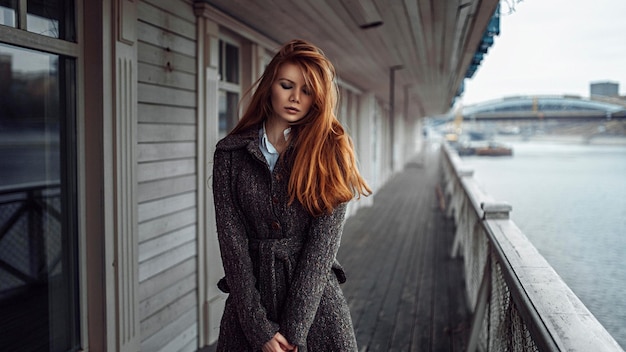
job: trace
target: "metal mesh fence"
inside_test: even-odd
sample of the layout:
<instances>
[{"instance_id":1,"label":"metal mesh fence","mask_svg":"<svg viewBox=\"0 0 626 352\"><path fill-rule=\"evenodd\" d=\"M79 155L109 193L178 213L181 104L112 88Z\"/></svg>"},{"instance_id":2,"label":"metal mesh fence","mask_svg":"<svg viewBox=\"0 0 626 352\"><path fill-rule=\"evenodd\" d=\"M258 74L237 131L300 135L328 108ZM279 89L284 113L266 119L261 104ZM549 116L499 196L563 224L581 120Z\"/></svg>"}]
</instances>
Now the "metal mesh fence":
<instances>
[{"instance_id":1,"label":"metal mesh fence","mask_svg":"<svg viewBox=\"0 0 626 352\"><path fill-rule=\"evenodd\" d=\"M491 288L485 313L479 335L478 349L484 351L539 351L531 336L516 307L512 300L511 294L502 274L500 263L492 257L490 270L485 270L485 266L489 257L493 255L490 251L487 237L483 230L479 230L480 226L475 226L476 231L463 242L466 284L468 292L468 297L473 303L477 302L480 285L485 274L490 275L489 279Z\"/></svg>"},{"instance_id":2,"label":"metal mesh fence","mask_svg":"<svg viewBox=\"0 0 626 352\"><path fill-rule=\"evenodd\" d=\"M460 243L464 262L467 296L470 303L475 310L484 275L491 275L487 279L490 284L490 292L488 296L487 307L479 333L478 349L482 351L514 352L519 351L540 351L533 339L514 302L509 288L502 273L502 266L491 249L487 234L480 221L476 220L469 221L468 225L473 223L469 231L462 231ZM463 216L471 217L471 212L465 210ZM487 261L491 267L486 270Z\"/></svg>"},{"instance_id":3,"label":"metal mesh fence","mask_svg":"<svg viewBox=\"0 0 626 352\"><path fill-rule=\"evenodd\" d=\"M502 274L502 268L499 262L495 258L491 262L491 289L490 308L488 312L489 318L489 351L517 352L518 351L540 351L535 343L512 298L511 293Z\"/></svg>"}]
</instances>

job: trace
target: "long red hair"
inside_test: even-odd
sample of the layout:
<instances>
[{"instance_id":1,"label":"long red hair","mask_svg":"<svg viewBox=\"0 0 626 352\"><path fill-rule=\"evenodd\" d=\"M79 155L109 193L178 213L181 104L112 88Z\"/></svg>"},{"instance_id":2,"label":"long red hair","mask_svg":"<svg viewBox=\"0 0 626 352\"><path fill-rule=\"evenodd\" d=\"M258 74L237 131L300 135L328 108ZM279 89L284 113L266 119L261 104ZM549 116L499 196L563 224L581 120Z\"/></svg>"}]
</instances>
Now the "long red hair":
<instances>
[{"instance_id":1,"label":"long red hair","mask_svg":"<svg viewBox=\"0 0 626 352\"><path fill-rule=\"evenodd\" d=\"M335 80L335 68L319 48L303 40L293 40L282 46L266 68L260 79L256 81L249 91L256 87L249 104L239 122L230 133L236 134L258 126L273 114L271 102L271 87L275 80L281 65L287 62L295 64L302 70L307 86L311 89L313 96L313 103L307 115L293 125L290 136L295 152L292 171L289 182L290 203L296 199L314 216L330 213L335 207L356 197L371 194L371 190L358 171L352 140L337 119L335 114L338 98L338 90Z\"/></svg>"}]
</instances>

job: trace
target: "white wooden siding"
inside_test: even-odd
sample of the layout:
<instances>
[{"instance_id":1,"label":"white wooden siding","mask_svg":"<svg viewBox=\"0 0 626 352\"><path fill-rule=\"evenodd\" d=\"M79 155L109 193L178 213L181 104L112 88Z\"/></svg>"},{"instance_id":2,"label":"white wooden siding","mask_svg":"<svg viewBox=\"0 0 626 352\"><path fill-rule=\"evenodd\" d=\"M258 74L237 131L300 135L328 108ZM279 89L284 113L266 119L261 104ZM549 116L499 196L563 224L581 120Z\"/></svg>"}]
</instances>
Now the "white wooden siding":
<instances>
[{"instance_id":1,"label":"white wooden siding","mask_svg":"<svg viewBox=\"0 0 626 352\"><path fill-rule=\"evenodd\" d=\"M161 143L139 144L138 147L138 160L140 164L147 161L153 161L168 160L186 158L192 158L196 156L196 149L195 142L179 142L175 143Z\"/></svg>"},{"instance_id":2,"label":"white wooden siding","mask_svg":"<svg viewBox=\"0 0 626 352\"><path fill-rule=\"evenodd\" d=\"M138 169L138 182L152 181L164 177L173 177L192 174L196 174L196 165L193 159L186 158L188 159L171 160L148 162L141 164Z\"/></svg>"},{"instance_id":3,"label":"white wooden siding","mask_svg":"<svg viewBox=\"0 0 626 352\"><path fill-rule=\"evenodd\" d=\"M161 47L150 44L140 42L138 45L138 59L140 63L152 64L162 68L167 71L174 70L178 72L182 72L195 74L196 70L195 65L195 58L184 55L171 51L165 50Z\"/></svg>"},{"instance_id":4,"label":"white wooden siding","mask_svg":"<svg viewBox=\"0 0 626 352\"><path fill-rule=\"evenodd\" d=\"M138 91L137 168L139 291L139 309L141 336L141 351L194 351L197 347L198 336L197 265L197 198L196 141L197 137L196 116L197 99L196 84L196 27L192 4L186 1L158 0L147 0L138 2L137 12L138 60Z\"/></svg>"},{"instance_id":5,"label":"white wooden siding","mask_svg":"<svg viewBox=\"0 0 626 352\"><path fill-rule=\"evenodd\" d=\"M195 259L188 259L184 261L162 273L161 277L155 277L142 281L139 286L139 298L141 302L140 304L148 304L150 298L155 296L154 292L160 292L165 291L169 287L175 286L176 283L190 275L194 275L196 268Z\"/></svg>"},{"instance_id":6,"label":"white wooden siding","mask_svg":"<svg viewBox=\"0 0 626 352\"><path fill-rule=\"evenodd\" d=\"M158 256L163 255L180 244L181 243L189 243L195 239L196 227L192 225L166 234L144 242L139 247L139 261L144 262Z\"/></svg>"},{"instance_id":7,"label":"white wooden siding","mask_svg":"<svg viewBox=\"0 0 626 352\"><path fill-rule=\"evenodd\" d=\"M157 219L165 215L196 206L196 198L195 193L186 193L162 200L158 200L143 203L139 208L138 213L138 218L139 222L143 222L147 220Z\"/></svg>"},{"instance_id":8,"label":"white wooden siding","mask_svg":"<svg viewBox=\"0 0 626 352\"><path fill-rule=\"evenodd\" d=\"M139 195L138 198L140 202L145 201L172 196L176 194L192 191L196 189L195 179L195 175L188 175L190 176L185 176L142 183L139 184L138 191Z\"/></svg>"},{"instance_id":9,"label":"white wooden siding","mask_svg":"<svg viewBox=\"0 0 626 352\"><path fill-rule=\"evenodd\" d=\"M181 334L186 330L196 324L197 312L195 308L197 300L195 289L181 297L177 297L177 299L146 319L142 321L140 326L143 340L141 346L141 351L159 351L170 341L175 337Z\"/></svg>"},{"instance_id":10,"label":"white wooden siding","mask_svg":"<svg viewBox=\"0 0 626 352\"><path fill-rule=\"evenodd\" d=\"M173 89L170 87L165 87L145 84L140 82L138 89L138 98L140 102L145 103L158 104L156 105L162 104L171 106L188 107L196 107L196 93L192 91L178 89Z\"/></svg>"},{"instance_id":11,"label":"white wooden siding","mask_svg":"<svg viewBox=\"0 0 626 352\"><path fill-rule=\"evenodd\" d=\"M195 108L189 108L169 106L144 104L138 104L138 121L141 123L168 123L191 124L195 123Z\"/></svg>"},{"instance_id":12,"label":"white wooden siding","mask_svg":"<svg viewBox=\"0 0 626 352\"><path fill-rule=\"evenodd\" d=\"M195 224L197 216L192 209L185 209L185 210L168 214L153 220L143 222L139 224L139 242L141 242L152 238L157 237L169 232L174 231L191 224Z\"/></svg>"}]
</instances>

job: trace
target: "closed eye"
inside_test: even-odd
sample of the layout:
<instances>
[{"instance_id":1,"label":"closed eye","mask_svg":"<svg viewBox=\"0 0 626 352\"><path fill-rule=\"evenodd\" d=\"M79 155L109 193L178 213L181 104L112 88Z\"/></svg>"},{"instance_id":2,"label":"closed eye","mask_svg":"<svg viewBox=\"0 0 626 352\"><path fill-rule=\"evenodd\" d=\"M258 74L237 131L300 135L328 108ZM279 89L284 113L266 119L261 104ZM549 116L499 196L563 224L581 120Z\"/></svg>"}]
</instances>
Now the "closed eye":
<instances>
[{"instance_id":1,"label":"closed eye","mask_svg":"<svg viewBox=\"0 0 626 352\"><path fill-rule=\"evenodd\" d=\"M285 83L280 83L281 87L284 89L289 89L293 88L293 86L289 84Z\"/></svg>"}]
</instances>

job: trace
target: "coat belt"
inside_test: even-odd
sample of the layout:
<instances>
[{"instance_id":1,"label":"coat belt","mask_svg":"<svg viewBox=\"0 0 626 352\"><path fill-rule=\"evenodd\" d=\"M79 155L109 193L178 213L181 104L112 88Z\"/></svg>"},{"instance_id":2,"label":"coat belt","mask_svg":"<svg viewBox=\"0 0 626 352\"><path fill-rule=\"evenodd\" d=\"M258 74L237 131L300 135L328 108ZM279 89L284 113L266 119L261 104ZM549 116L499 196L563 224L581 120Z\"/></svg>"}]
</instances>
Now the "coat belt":
<instances>
[{"instance_id":1,"label":"coat belt","mask_svg":"<svg viewBox=\"0 0 626 352\"><path fill-rule=\"evenodd\" d=\"M274 239L258 239L250 238L248 247L253 258L258 258L259 268L259 277L257 278L259 285L259 289L262 293L261 298L263 304L268 311L268 316L274 321L278 321L279 317L278 306L278 296L284 294L278 289L277 274L277 262L283 265L286 283L288 288L293 273L295 256L301 249L304 243L302 239L294 237ZM218 288L223 292L230 293L230 288L225 277L218 281Z\"/></svg>"},{"instance_id":2,"label":"coat belt","mask_svg":"<svg viewBox=\"0 0 626 352\"><path fill-rule=\"evenodd\" d=\"M259 276L257 279L259 283L259 288L262 293L261 297L263 305L267 308L270 319L277 321L280 319L278 309L278 296L285 293L279 291L277 280L276 263L280 262L283 266L285 274L286 286L283 290L290 285L294 268L294 256L303 248L304 240L296 237L290 237L278 239L258 239L250 238L248 247L252 256L258 258L259 266ZM346 281L345 272L335 258L332 269L340 284ZM218 288L225 293L230 293L230 289L225 277L218 281Z\"/></svg>"},{"instance_id":3,"label":"coat belt","mask_svg":"<svg viewBox=\"0 0 626 352\"><path fill-rule=\"evenodd\" d=\"M262 302L268 311L269 318L275 321L279 321L280 317L278 304L279 296L286 294L285 290L290 284L296 258L293 257L302 249L303 242L300 238L294 237L274 239L249 239L249 248L252 255L257 255L259 259L259 288L262 293ZM281 275L278 267L282 264L286 287L278 287L278 279L277 275Z\"/></svg>"}]
</instances>

